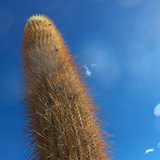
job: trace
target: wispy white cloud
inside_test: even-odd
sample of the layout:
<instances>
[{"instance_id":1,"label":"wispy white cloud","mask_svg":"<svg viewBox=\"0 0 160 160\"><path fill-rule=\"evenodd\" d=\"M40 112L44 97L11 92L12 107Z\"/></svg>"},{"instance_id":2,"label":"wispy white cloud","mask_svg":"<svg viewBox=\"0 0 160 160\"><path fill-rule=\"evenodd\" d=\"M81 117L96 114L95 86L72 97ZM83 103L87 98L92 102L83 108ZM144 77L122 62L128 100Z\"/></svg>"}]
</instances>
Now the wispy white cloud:
<instances>
[{"instance_id":1,"label":"wispy white cloud","mask_svg":"<svg viewBox=\"0 0 160 160\"><path fill-rule=\"evenodd\" d=\"M154 151L153 147L152 149L147 149L144 154L147 154Z\"/></svg>"},{"instance_id":2,"label":"wispy white cloud","mask_svg":"<svg viewBox=\"0 0 160 160\"><path fill-rule=\"evenodd\" d=\"M160 148L160 143L159 141L158 148Z\"/></svg>"},{"instance_id":3,"label":"wispy white cloud","mask_svg":"<svg viewBox=\"0 0 160 160\"><path fill-rule=\"evenodd\" d=\"M91 67L94 67L98 64L91 64Z\"/></svg>"},{"instance_id":4,"label":"wispy white cloud","mask_svg":"<svg viewBox=\"0 0 160 160\"><path fill-rule=\"evenodd\" d=\"M86 70L86 75L90 76L92 73L86 65L84 65L84 67Z\"/></svg>"},{"instance_id":5,"label":"wispy white cloud","mask_svg":"<svg viewBox=\"0 0 160 160\"><path fill-rule=\"evenodd\" d=\"M160 104L157 104L154 109L154 112L155 116L160 116Z\"/></svg>"},{"instance_id":6,"label":"wispy white cloud","mask_svg":"<svg viewBox=\"0 0 160 160\"><path fill-rule=\"evenodd\" d=\"M94 76L97 82L105 88L110 88L114 87L118 83L122 76L121 68L116 58L114 57L116 57L115 53L110 46L106 45L103 41L95 39L91 39L93 40L86 40L84 44L86 44L80 49L81 54L85 55L85 63L88 65L86 65L92 73L91 72L91 76L94 72Z\"/></svg>"}]
</instances>

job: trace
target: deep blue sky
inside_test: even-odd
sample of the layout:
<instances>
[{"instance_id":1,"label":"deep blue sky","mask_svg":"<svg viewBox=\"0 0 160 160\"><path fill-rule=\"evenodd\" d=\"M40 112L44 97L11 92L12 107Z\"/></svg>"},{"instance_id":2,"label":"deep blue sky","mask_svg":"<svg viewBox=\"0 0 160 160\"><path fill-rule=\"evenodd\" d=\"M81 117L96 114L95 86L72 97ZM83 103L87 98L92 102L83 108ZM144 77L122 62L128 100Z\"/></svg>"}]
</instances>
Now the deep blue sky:
<instances>
[{"instance_id":1,"label":"deep blue sky","mask_svg":"<svg viewBox=\"0 0 160 160\"><path fill-rule=\"evenodd\" d=\"M154 114L155 107L160 103L160 0L47 0L0 0L0 77L0 85L1 83L0 95L0 159L5 160L25 160L23 145L19 143L18 138L21 134L23 123L20 113L23 105L19 105L21 91L20 89L19 77L22 55L20 50L24 26L28 18L34 14L45 14L55 21L56 26L60 31L70 47L73 55L78 55L78 62L82 61L84 66L82 70L88 78L89 87L95 87L90 91L96 95L96 100L105 116L103 120L109 124L105 129L116 136L110 140L114 140L114 145L118 150L114 152L115 156L120 160L160 160L160 149L158 145L160 141L160 113L158 107Z\"/></svg>"}]
</instances>

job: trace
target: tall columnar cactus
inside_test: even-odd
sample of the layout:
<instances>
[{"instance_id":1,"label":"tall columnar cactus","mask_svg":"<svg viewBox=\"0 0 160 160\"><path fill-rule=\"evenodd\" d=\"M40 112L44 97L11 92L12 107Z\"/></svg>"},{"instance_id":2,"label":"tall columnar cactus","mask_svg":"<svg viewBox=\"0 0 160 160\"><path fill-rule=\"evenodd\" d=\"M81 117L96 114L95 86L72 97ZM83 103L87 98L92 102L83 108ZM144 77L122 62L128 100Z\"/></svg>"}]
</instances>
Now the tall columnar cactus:
<instances>
[{"instance_id":1,"label":"tall columnar cactus","mask_svg":"<svg viewBox=\"0 0 160 160\"><path fill-rule=\"evenodd\" d=\"M28 123L26 131L30 136L28 137L29 145L32 151L30 155L29 159L44 160L98 160L111 159L109 155L111 151L109 144L105 142L105 139L102 135L101 125L98 121L96 111L97 107L88 92L86 85L78 71L77 65L73 62L74 58L68 53L70 52L65 43L60 33L56 28L52 20L42 15L36 15L29 18L25 26L23 40L23 57L25 81L25 91L24 95L25 109L25 116Z\"/></svg>"}]
</instances>

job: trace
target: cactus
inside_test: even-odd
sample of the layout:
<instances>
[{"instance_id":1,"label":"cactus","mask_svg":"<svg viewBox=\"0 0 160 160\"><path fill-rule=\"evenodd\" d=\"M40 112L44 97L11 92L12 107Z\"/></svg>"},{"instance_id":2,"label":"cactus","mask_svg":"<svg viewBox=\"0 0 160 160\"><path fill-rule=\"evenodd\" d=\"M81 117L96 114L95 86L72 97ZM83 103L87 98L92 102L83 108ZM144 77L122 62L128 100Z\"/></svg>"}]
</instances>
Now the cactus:
<instances>
[{"instance_id":1,"label":"cactus","mask_svg":"<svg viewBox=\"0 0 160 160\"><path fill-rule=\"evenodd\" d=\"M60 33L56 28L52 20L43 15L36 15L29 18L25 26L22 45L23 44L22 50L23 54L23 71L25 84L24 101L23 100L25 111L25 118L27 122L25 132L30 136L27 138L28 144L28 148L30 148L32 153L29 153L29 159L46 160L98 160L111 159L110 155L111 151L110 143L106 143L100 123L97 117L97 106L93 100L92 96L88 92L87 86L78 70L77 64L74 62L74 58L70 54L70 52ZM110 134L106 133L107 137Z\"/></svg>"}]
</instances>

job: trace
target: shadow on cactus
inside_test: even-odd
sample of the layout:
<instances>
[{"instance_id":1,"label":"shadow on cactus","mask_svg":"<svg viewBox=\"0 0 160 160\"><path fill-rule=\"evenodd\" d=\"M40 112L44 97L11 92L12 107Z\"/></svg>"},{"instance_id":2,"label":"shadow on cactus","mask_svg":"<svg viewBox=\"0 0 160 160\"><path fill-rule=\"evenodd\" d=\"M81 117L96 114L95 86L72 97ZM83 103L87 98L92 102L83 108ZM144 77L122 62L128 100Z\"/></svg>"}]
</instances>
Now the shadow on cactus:
<instances>
[{"instance_id":1,"label":"shadow on cactus","mask_svg":"<svg viewBox=\"0 0 160 160\"><path fill-rule=\"evenodd\" d=\"M107 141L109 134L104 132L101 128L101 124L97 116L97 106L94 102L92 97L89 93L85 82L82 75L79 73L77 65L74 61L74 58L69 54L70 52L61 35L51 19L43 15L36 15L29 18L25 26L23 38L23 70L25 86L24 84L25 91L23 95L24 99L23 103L25 107L25 117L27 124L26 123L25 135L28 135L27 140L27 145L30 151L28 154L28 159L45 160L108 160L112 159L111 152L112 154L112 148ZM105 134L105 136L101 136Z\"/></svg>"}]
</instances>

